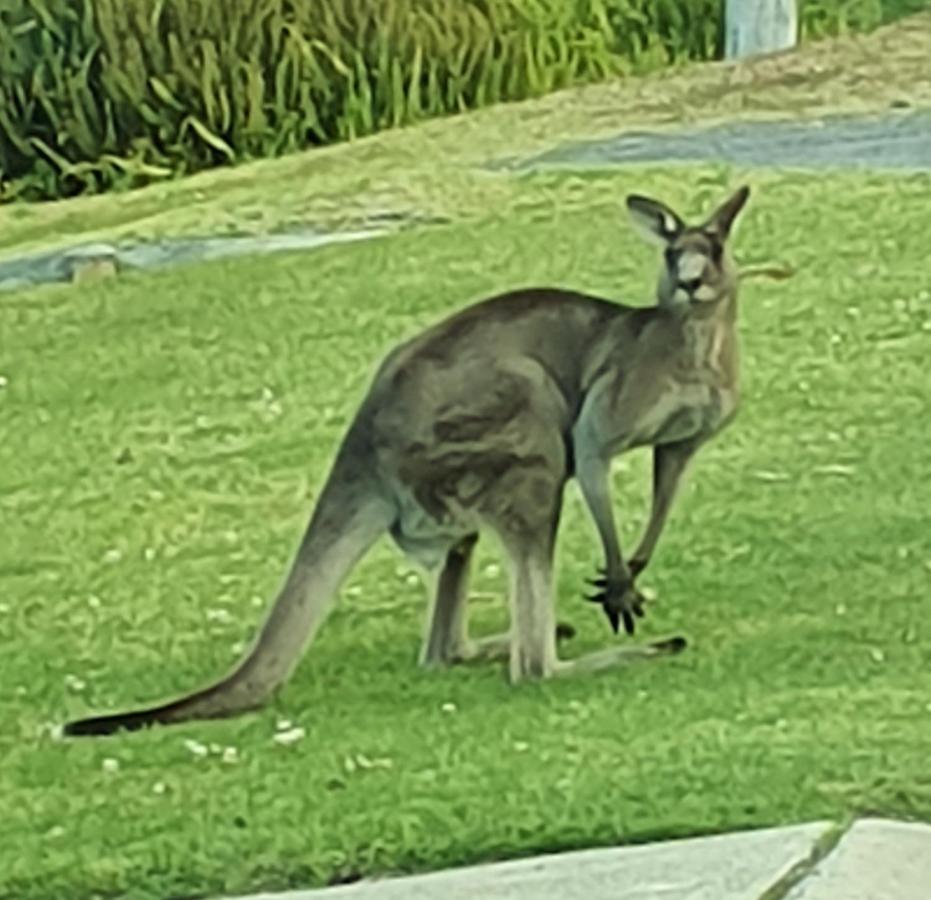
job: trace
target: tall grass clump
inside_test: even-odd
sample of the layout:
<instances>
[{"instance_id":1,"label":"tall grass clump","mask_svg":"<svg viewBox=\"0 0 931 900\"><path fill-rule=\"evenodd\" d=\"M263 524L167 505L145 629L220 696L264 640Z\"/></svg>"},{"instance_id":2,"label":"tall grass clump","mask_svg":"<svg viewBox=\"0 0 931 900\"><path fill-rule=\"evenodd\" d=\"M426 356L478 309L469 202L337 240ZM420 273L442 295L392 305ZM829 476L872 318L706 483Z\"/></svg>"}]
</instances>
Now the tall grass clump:
<instances>
[{"instance_id":1,"label":"tall grass clump","mask_svg":"<svg viewBox=\"0 0 931 900\"><path fill-rule=\"evenodd\" d=\"M5 0L0 12L0 197L50 198L132 185L210 167L349 139L423 119L503 101L529 98L570 85L654 69L682 59L711 59L720 52L722 3L718 0ZM891 4L878 1L806 0L803 19L817 33L878 23Z\"/></svg>"}]
</instances>

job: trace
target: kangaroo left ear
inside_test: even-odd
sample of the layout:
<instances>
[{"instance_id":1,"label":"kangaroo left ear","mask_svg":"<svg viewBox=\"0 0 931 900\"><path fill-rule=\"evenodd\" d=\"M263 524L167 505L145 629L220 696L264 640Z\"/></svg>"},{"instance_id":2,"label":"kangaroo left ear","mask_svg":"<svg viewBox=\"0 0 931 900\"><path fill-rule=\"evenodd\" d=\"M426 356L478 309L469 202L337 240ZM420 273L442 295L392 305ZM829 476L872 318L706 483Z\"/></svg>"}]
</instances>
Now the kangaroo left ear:
<instances>
[{"instance_id":1,"label":"kangaroo left ear","mask_svg":"<svg viewBox=\"0 0 931 900\"><path fill-rule=\"evenodd\" d=\"M714 230L722 241L727 239L731 231L734 221L743 208L749 197L751 189L747 186L742 186L711 215L704 226L706 230Z\"/></svg>"},{"instance_id":2,"label":"kangaroo left ear","mask_svg":"<svg viewBox=\"0 0 931 900\"><path fill-rule=\"evenodd\" d=\"M631 194L626 199L626 205L633 224L636 230L651 243L666 246L677 238L685 227L683 220L670 208L662 202L641 195Z\"/></svg>"}]
</instances>

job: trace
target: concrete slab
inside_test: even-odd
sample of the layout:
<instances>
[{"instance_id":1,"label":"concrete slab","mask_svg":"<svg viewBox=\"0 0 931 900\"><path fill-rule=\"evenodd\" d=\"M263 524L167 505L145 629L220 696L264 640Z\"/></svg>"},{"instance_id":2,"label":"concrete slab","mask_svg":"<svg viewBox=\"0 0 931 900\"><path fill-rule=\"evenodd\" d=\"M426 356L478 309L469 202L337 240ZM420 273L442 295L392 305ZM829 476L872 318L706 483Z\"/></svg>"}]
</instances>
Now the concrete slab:
<instances>
[{"instance_id":1,"label":"concrete slab","mask_svg":"<svg viewBox=\"0 0 931 900\"><path fill-rule=\"evenodd\" d=\"M258 895L247 900L476 900L692 900L758 900L762 894L808 858L820 837L832 826L827 821L802 825L659 843L635 847L588 850L450 870L418 876L364 882L320 890Z\"/></svg>"},{"instance_id":2,"label":"concrete slab","mask_svg":"<svg viewBox=\"0 0 931 900\"><path fill-rule=\"evenodd\" d=\"M931 900L931 826L870 819L856 821L831 853L816 866L812 873L792 890L785 900Z\"/></svg>"}]
</instances>

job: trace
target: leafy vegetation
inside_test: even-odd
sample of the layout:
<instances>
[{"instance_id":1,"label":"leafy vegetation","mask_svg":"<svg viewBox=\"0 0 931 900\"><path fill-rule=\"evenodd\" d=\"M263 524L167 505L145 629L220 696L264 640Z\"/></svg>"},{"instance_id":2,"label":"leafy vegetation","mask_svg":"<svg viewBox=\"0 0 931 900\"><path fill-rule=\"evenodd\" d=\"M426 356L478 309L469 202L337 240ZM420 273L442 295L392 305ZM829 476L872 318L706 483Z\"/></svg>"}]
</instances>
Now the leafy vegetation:
<instances>
[{"instance_id":1,"label":"leafy vegetation","mask_svg":"<svg viewBox=\"0 0 931 900\"><path fill-rule=\"evenodd\" d=\"M49 0L9 0L0 13L0 169L5 197L46 198L134 185L210 167L348 139L432 117L503 101L537 96L562 87L719 55L723 3L714 0L415 0ZM806 0L802 6L802 31L805 36L868 28L927 3L910 0Z\"/></svg>"}]
</instances>

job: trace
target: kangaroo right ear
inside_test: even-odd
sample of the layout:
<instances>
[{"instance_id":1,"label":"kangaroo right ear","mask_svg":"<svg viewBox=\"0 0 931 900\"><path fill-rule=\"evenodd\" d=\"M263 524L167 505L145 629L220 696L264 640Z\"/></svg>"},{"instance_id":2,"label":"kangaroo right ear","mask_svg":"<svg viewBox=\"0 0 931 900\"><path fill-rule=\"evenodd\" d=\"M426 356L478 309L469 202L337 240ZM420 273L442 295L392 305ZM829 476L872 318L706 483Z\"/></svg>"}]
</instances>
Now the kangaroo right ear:
<instances>
[{"instance_id":1,"label":"kangaroo right ear","mask_svg":"<svg viewBox=\"0 0 931 900\"><path fill-rule=\"evenodd\" d=\"M683 220L671 209L661 202L641 195L631 194L626 199L626 205L635 229L650 242L664 246L675 240L685 227Z\"/></svg>"}]
</instances>

